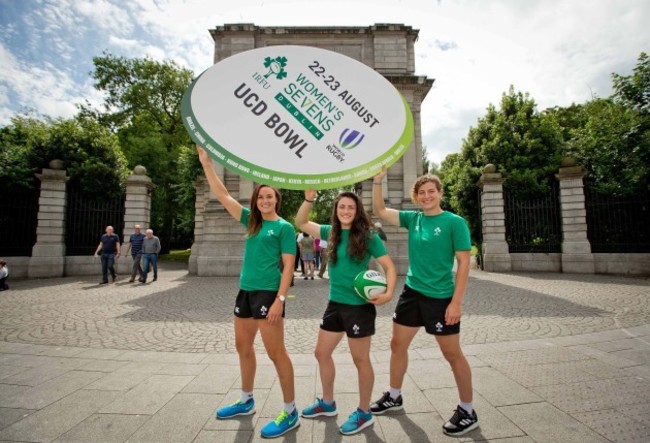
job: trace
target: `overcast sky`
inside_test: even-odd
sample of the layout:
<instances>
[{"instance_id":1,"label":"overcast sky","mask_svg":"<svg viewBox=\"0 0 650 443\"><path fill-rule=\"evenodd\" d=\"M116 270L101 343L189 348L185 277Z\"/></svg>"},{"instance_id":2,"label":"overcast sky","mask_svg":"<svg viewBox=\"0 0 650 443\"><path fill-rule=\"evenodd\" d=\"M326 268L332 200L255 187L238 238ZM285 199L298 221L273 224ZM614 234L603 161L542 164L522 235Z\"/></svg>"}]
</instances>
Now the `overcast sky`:
<instances>
[{"instance_id":1,"label":"overcast sky","mask_svg":"<svg viewBox=\"0 0 650 443\"><path fill-rule=\"evenodd\" d=\"M213 42L207 30L226 23L252 23L262 26L367 26L377 23L401 23L420 30L416 46L416 73L436 80L423 105L422 116L423 143L427 146L430 158L439 164L448 153L459 152L463 139L490 103L497 104L511 83L518 90L530 93L541 109L584 102L595 96L606 97L611 94L611 73L630 74L641 51L650 52L650 0L351 0L346 1L272 0L0 0L0 126L6 125L15 113L29 109L54 117L70 117L76 113L75 104L87 99L97 104L102 100L91 84L92 57L106 51L129 58L148 56L158 60L170 59L198 74L212 65Z\"/></svg>"}]
</instances>

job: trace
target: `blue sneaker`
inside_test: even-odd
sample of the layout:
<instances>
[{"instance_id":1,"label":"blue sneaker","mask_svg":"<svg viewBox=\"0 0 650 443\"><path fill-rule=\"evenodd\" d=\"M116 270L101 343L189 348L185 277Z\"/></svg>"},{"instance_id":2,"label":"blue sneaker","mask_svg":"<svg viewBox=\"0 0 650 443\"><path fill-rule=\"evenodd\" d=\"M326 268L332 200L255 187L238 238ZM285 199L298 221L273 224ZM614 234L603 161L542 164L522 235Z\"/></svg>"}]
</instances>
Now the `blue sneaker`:
<instances>
[{"instance_id":1,"label":"blue sneaker","mask_svg":"<svg viewBox=\"0 0 650 443\"><path fill-rule=\"evenodd\" d=\"M373 415L369 412L367 413L362 411L361 409L357 408L357 410L352 413L344 424L340 426L339 430L342 434L346 435L350 435L355 434L370 426L374 423L374 419Z\"/></svg>"},{"instance_id":2,"label":"blue sneaker","mask_svg":"<svg viewBox=\"0 0 650 443\"><path fill-rule=\"evenodd\" d=\"M261 429L261 436L264 438L273 438L281 436L300 425L298 413L296 408L290 415L283 409L278 417L274 420L270 422Z\"/></svg>"},{"instance_id":3,"label":"blue sneaker","mask_svg":"<svg viewBox=\"0 0 650 443\"><path fill-rule=\"evenodd\" d=\"M301 416L307 418L312 418L320 416L326 416L331 417L337 415L336 401L329 405L321 398L317 398L314 404L306 408L301 412Z\"/></svg>"},{"instance_id":4,"label":"blue sneaker","mask_svg":"<svg viewBox=\"0 0 650 443\"><path fill-rule=\"evenodd\" d=\"M250 415L255 413L255 402L252 398L243 404L240 400L230 405L222 407L216 411L216 418L221 419L226 419L234 417L240 415Z\"/></svg>"}]
</instances>

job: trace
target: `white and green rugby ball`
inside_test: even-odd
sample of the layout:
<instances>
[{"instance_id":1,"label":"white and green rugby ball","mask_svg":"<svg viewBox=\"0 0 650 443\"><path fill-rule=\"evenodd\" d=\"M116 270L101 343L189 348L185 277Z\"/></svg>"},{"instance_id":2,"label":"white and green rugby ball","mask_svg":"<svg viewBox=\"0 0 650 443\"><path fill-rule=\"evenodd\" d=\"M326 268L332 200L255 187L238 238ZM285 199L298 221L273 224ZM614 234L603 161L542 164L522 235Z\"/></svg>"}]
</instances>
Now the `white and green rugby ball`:
<instances>
[{"instance_id":1,"label":"white and green rugby ball","mask_svg":"<svg viewBox=\"0 0 650 443\"><path fill-rule=\"evenodd\" d=\"M386 279L381 273L373 270L367 270L359 273L355 278L353 283L356 294L366 301L372 299L377 295L385 292L387 287Z\"/></svg>"}]
</instances>

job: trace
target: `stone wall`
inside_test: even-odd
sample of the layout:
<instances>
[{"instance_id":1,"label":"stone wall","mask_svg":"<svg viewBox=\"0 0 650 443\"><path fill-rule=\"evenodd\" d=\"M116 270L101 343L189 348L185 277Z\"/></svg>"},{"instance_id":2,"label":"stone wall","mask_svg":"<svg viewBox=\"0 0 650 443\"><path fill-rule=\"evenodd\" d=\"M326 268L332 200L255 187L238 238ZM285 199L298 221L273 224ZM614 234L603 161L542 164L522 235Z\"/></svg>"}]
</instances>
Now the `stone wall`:
<instances>
[{"instance_id":1,"label":"stone wall","mask_svg":"<svg viewBox=\"0 0 650 443\"><path fill-rule=\"evenodd\" d=\"M560 183L560 207L562 222L562 253L510 253L506 239L505 220L505 212L502 187L504 180L493 165L487 165L478 184L482 189L481 202L483 268L488 271L501 272L515 271L520 272L556 272L598 274L650 275L650 254L646 253L623 254L611 253L593 254L587 235L587 224L584 189L584 171L571 159L565 159L556 177Z\"/></svg>"}]
</instances>

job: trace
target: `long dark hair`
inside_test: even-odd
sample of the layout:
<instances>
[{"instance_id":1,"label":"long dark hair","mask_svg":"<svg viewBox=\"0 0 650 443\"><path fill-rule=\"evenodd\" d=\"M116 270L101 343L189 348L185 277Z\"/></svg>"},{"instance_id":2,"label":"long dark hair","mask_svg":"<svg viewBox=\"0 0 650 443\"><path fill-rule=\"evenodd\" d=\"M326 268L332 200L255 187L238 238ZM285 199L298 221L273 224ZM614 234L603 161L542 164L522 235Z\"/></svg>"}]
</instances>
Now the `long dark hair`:
<instances>
[{"instance_id":1,"label":"long dark hair","mask_svg":"<svg viewBox=\"0 0 650 443\"><path fill-rule=\"evenodd\" d=\"M281 194L277 188L263 184L258 184L255 188L251 197L250 208L250 214L248 222L247 233L249 238L257 235L261 227L263 219L260 211L257 206L257 200L262 188L267 187L274 191L276 198L275 210L276 214L279 214L281 203Z\"/></svg>"},{"instance_id":2,"label":"long dark hair","mask_svg":"<svg viewBox=\"0 0 650 443\"><path fill-rule=\"evenodd\" d=\"M349 198L355 201L356 205L356 213L351 225L349 235L349 244L348 253L350 257L359 261L363 260L368 248L368 244L372 234L371 227L372 225L371 220L364 208L361 200L358 195L352 192L343 192L339 194L334 202L331 219L331 229L328 241L328 251L330 259L334 264L337 262L337 249L340 242L342 229L340 221L337 216L337 208L339 203L342 198Z\"/></svg>"}]
</instances>

